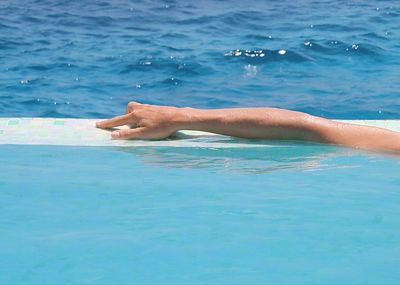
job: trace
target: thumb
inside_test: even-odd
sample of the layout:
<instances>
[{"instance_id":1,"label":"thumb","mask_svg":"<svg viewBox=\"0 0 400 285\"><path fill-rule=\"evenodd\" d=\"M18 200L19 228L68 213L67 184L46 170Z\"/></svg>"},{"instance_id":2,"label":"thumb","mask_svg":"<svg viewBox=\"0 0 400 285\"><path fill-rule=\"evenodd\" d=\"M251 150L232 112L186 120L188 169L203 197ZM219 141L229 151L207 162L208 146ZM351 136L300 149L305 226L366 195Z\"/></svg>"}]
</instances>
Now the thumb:
<instances>
[{"instance_id":1,"label":"thumb","mask_svg":"<svg viewBox=\"0 0 400 285\"><path fill-rule=\"evenodd\" d=\"M124 129L112 132L111 135L113 139L138 139L145 138L145 128L141 127L137 127L139 128L128 129Z\"/></svg>"}]
</instances>

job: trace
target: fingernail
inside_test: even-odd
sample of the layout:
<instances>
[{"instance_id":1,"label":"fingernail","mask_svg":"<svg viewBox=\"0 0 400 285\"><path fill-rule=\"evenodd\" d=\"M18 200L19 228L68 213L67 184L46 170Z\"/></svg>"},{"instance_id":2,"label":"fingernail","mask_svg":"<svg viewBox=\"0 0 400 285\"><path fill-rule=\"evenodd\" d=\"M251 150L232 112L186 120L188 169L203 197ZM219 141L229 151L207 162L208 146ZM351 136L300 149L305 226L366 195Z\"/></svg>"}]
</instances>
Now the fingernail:
<instances>
[{"instance_id":1,"label":"fingernail","mask_svg":"<svg viewBox=\"0 0 400 285\"><path fill-rule=\"evenodd\" d=\"M115 131L111 133L112 138L116 139L120 138L120 132L119 131Z\"/></svg>"}]
</instances>

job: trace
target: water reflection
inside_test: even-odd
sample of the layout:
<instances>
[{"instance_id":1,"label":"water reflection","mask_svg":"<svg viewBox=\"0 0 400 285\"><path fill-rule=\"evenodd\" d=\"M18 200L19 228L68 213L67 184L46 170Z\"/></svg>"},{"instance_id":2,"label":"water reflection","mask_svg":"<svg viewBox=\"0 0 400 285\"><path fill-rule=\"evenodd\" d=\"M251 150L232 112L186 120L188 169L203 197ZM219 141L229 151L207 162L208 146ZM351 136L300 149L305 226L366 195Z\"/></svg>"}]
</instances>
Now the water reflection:
<instances>
[{"instance_id":1,"label":"water reflection","mask_svg":"<svg viewBox=\"0 0 400 285\"><path fill-rule=\"evenodd\" d=\"M257 141L257 147L214 148L206 147L134 147L136 148L122 147L116 148L118 151L127 153L141 158L143 163L155 165L160 167L171 168L207 168L213 171L226 171L238 173L267 173L284 170L297 169L305 171L325 169L335 167L339 167L326 162L328 158L340 156L347 156L355 153L355 150L326 145L293 142L281 144L277 142L273 143L267 142L264 147L260 147L260 141ZM340 167L346 167L343 163Z\"/></svg>"}]
</instances>

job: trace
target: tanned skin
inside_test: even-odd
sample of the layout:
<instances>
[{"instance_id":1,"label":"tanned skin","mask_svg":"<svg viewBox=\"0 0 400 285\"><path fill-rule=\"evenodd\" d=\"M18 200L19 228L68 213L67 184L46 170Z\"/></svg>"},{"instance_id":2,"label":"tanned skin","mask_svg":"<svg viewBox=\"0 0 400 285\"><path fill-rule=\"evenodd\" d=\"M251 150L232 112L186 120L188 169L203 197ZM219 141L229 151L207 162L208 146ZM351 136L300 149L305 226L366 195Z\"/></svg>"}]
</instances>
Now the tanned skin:
<instances>
[{"instance_id":1,"label":"tanned skin","mask_svg":"<svg viewBox=\"0 0 400 285\"><path fill-rule=\"evenodd\" d=\"M364 126L334 121L300 112L274 108L247 108L213 109L180 108L174 107L142 104L135 102L129 102L125 114L106 120L97 122L96 127L106 129L126 125L132 128L113 131L110 136L115 139L161 139L166 138L180 130L196 130L249 139L286 140L299 140L338 145L368 150L400 153L400 132L374 127Z\"/></svg>"}]
</instances>

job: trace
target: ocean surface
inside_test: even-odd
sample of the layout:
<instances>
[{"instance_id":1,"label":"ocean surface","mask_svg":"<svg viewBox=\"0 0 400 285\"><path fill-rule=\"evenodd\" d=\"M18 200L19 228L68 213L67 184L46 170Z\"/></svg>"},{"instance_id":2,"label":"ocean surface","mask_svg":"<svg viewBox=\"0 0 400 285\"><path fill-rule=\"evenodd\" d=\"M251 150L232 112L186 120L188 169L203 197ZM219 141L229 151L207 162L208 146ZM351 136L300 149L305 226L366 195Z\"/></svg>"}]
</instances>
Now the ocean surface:
<instances>
[{"instance_id":1,"label":"ocean surface","mask_svg":"<svg viewBox=\"0 0 400 285\"><path fill-rule=\"evenodd\" d=\"M102 1L88 1L2 0L0 6L0 116L81 117L108 117L123 111L127 102L133 100L147 103L208 108L251 106L270 106L295 109L330 118L355 119L400 119L400 1L330 1L303 0L299 1L129 1L122 0Z\"/></svg>"}]
</instances>

